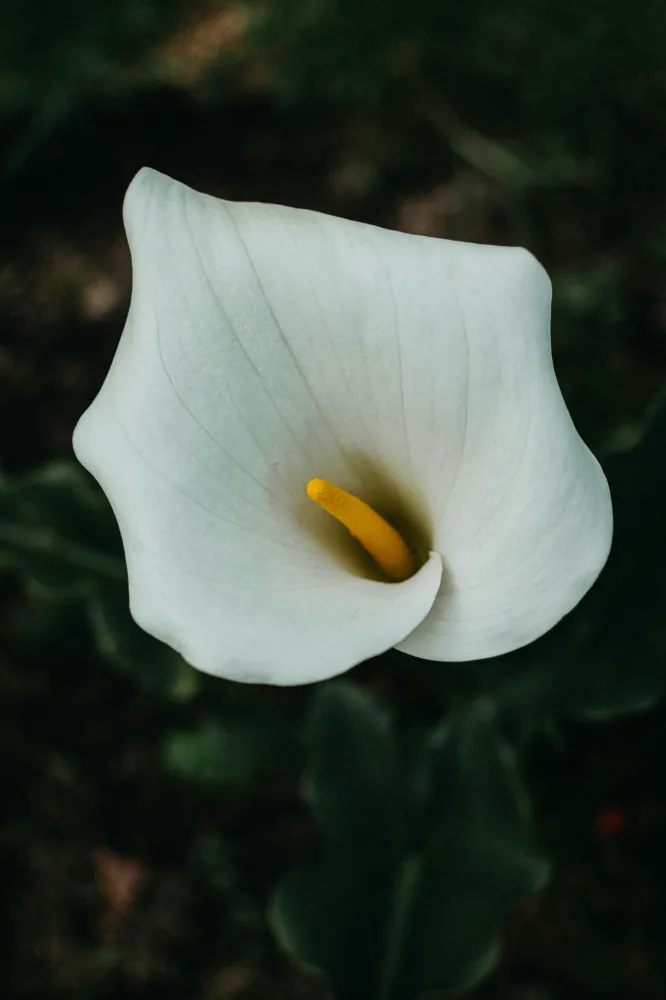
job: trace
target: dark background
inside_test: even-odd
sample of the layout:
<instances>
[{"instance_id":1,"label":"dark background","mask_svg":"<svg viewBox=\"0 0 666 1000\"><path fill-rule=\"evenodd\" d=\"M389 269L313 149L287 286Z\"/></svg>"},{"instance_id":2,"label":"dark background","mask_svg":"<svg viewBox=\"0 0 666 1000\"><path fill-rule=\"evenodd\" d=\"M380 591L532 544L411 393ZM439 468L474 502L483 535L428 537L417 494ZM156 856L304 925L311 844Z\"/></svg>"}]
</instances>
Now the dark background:
<instances>
[{"instance_id":1,"label":"dark background","mask_svg":"<svg viewBox=\"0 0 666 1000\"><path fill-rule=\"evenodd\" d=\"M549 713L523 762L539 838L555 868L549 887L510 913L502 963L475 996L500 1000L644 1000L666 996L663 847L666 834L663 583L666 546L662 518L666 440L661 432L640 451L647 412L655 412L666 371L666 6L657 0L512 0L273 0L239 3L5 0L0 9L0 458L3 474L0 652L0 738L3 995L15 1000L324 998L327 987L281 954L266 923L265 906L279 876L311 856L317 836L298 788L302 749L283 733L297 731L311 691L247 688L198 676L183 665L135 650L136 635L85 597L61 543L76 519L67 468L75 422L101 385L123 326L131 272L120 218L123 193L136 170L145 163L212 194L307 207L416 233L529 247L546 266L554 284L553 342L557 374L579 431L598 455L631 448L621 474L621 519L601 638L589 656L621 677L649 678L648 684L598 711ZM493 665L469 673L388 653L352 673L408 725L432 722L474 678L484 685ZM35 529L53 525L59 543L46 555ZM55 468L66 486L50 493L40 476Z\"/></svg>"}]
</instances>

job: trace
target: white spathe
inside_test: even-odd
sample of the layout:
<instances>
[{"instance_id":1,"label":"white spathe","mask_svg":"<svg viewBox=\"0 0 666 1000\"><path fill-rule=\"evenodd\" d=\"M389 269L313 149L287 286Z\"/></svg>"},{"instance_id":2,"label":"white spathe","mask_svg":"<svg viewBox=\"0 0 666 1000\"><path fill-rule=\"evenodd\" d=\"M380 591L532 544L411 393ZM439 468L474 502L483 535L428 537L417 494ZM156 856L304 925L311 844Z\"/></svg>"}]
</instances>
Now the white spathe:
<instances>
[{"instance_id":1,"label":"white spathe","mask_svg":"<svg viewBox=\"0 0 666 1000\"><path fill-rule=\"evenodd\" d=\"M540 264L525 250L418 237L301 210L254 203L232 203L205 196L151 169L142 169L126 193L125 221L133 262L133 292L128 318L108 378L75 430L75 454L105 489L118 519L127 556L132 614L144 629L178 649L194 667L235 680L289 685L322 680L392 647L437 660L467 660L505 653L538 638L572 608L592 585L607 558L612 532L611 502L604 474L572 425L554 374L549 339L550 283ZM378 582L359 570L347 532L305 496L308 480L326 478L380 508L418 522L433 552L418 572L402 584Z\"/></svg>"}]
</instances>

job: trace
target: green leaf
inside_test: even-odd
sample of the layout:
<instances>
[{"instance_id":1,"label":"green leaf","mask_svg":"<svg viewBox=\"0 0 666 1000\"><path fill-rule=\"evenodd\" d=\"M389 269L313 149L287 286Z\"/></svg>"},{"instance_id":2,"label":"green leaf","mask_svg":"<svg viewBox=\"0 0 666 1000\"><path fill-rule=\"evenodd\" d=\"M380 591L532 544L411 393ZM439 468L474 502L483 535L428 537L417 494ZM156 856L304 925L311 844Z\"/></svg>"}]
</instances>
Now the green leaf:
<instances>
[{"instance_id":1,"label":"green leaf","mask_svg":"<svg viewBox=\"0 0 666 1000\"><path fill-rule=\"evenodd\" d=\"M92 589L88 601L89 618L98 647L105 656L124 667L147 689L174 700L183 701L192 697L199 688L199 676L175 650L147 633L137 625L130 613L126 580L119 583L109 582L100 583Z\"/></svg>"},{"instance_id":2,"label":"green leaf","mask_svg":"<svg viewBox=\"0 0 666 1000\"><path fill-rule=\"evenodd\" d=\"M81 470L67 462L55 462L29 474L13 478L5 477L0 480L0 547L5 561L17 568L35 588L54 597L67 598L85 594L91 579L122 580L126 574L118 532L108 505Z\"/></svg>"},{"instance_id":3,"label":"green leaf","mask_svg":"<svg viewBox=\"0 0 666 1000\"><path fill-rule=\"evenodd\" d=\"M589 619L581 652L579 669L570 671L572 710L588 716L605 717L648 708L660 700L666 692L666 504L666 399L662 397L650 410L643 436L633 449L610 455L604 464L614 504L615 523L613 547L607 565L586 606Z\"/></svg>"},{"instance_id":4,"label":"green leaf","mask_svg":"<svg viewBox=\"0 0 666 1000\"><path fill-rule=\"evenodd\" d=\"M300 961L327 974L337 1000L411 1000L427 990L462 990L479 981L495 963L504 920L513 906L543 886L548 869L535 847L529 812L511 752L497 731L489 703L475 702L432 732L410 783L406 782L386 716L368 695L347 684L329 684L315 699L310 726L310 758L305 789L322 834L322 855L319 863L288 876L279 888L270 916L281 943ZM405 793L409 783L419 791L411 804Z\"/></svg>"},{"instance_id":5,"label":"green leaf","mask_svg":"<svg viewBox=\"0 0 666 1000\"><path fill-rule=\"evenodd\" d=\"M478 982L490 971L498 957L503 924L512 907L542 888L549 870L536 848L527 800L516 771L514 755L496 730L491 704L479 701L465 708L435 729L428 741L421 779L426 810L425 833L419 850L404 860L393 910L393 927L388 946L382 997L388 1000L407 1000L429 990L466 990Z\"/></svg>"},{"instance_id":6,"label":"green leaf","mask_svg":"<svg viewBox=\"0 0 666 1000\"><path fill-rule=\"evenodd\" d=\"M666 521L664 501L666 497L666 399L662 398L649 411L642 436L631 448L609 454L602 463L609 482L614 510L614 538L608 562L590 593L560 624L532 645L489 664L464 665L484 679L479 685L525 736L542 727L545 720L564 715L601 719L648 709L664 698L666 690Z\"/></svg>"},{"instance_id":7,"label":"green leaf","mask_svg":"<svg viewBox=\"0 0 666 1000\"><path fill-rule=\"evenodd\" d=\"M275 718L263 717L256 715L236 715L223 718L209 717L203 720L196 729L178 731L170 734L163 745L163 758L166 769L179 777L207 787L241 787L249 783L261 772L286 759L292 744L285 727L278 724Z\"/></svg>"},{"instance_id":8,"label":"green leaf","mask_svg":"<svg viewBox=\"0 0 666 1000\"><path fill-rule=\"evenodd\" d=\"M73 463L54 462L26 475L0 478L0 552L5 565L17 569L41 598L62 601L79 601L86 610L98 646L104 655L128 669L146 687L168 697L181 700L191 697L198 687L198 676L174 650L146 633L135 623L130 614L126 570L119 531L112 511L105 497L83 470Z\"/></svg>"},{"instance_id":9,"label":"green leaf","mask_svg":"<svg viewBox=\"0 0 666 1000\"><path fill-rule=\"evenodd\" d=\"M321 687L314 699L307 730L309 761L304 781L304 793L312 808L323 839L323 857L319 864L288 876L278 890L270 913L273 925L281 944L305 965L327 972L337 1000L375 996L383 954L387 911L393 879L400 855L403 813L402 777L386 714L368 694L349 683L337 682Z\"/></svg>"}]
</instances>

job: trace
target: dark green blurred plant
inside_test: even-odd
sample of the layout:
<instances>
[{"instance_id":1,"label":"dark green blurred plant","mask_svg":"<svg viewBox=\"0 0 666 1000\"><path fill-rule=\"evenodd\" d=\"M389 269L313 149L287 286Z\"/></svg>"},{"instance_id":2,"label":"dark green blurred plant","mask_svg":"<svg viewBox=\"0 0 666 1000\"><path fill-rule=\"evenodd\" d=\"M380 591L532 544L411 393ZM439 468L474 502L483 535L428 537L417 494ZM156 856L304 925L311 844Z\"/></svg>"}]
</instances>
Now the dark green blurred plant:
<instances>
[{"instance_id":1,"label":"dark green blurred plant","mask_svg":"<svg viewBox=\"0 0 666 1000\"><path fill-rule=\"evenodd\" d=\"M366 692L340 681L323 687L315 697L308 721L309 762L305 777L305 793L323 836L323 858L316 866L289 876L277 892L271 918L280 940L298 959L327 973L337 1000L371 997L381 1000L408 1000L430 990L465 990L477 983L496 964L503 921L512 906L542 888L547 872L532 837L526 798L517 776L512 753L496 730L491 703L473 702L427 734L413 769L404 767L385 712Z\"/></svg>"},{"instance_id":2,"label":"dark green blurred plant","mask_svg":"<svg viewBox=\"0 0 666 1000\"><path fill-rule=\"evenodd\" d=\"M144 58L156 41L171 32L184 17L196 13L197 7L180 0L109 0L101 6L85 0L45 3L40 0L3 0L0 10L0 114L38 108L44 113L64 113L75 108L80 100L94 92L119 87L124 77L128 80L135 62Z\"/></svg>"},{"instance_id":3,"label":"dark green blurred plant","mask_svg":"<svg viewBox=\"0 0 666 1000\"><path fill-rule=\"evenodd\" d=\"M184 0L109 0L102 4L81 0L66 2L62 0L4 0L0 7L0 128L5 117L15 124L11 139L5 149L0 142L0 174L13 175L36 148L86 100L93 96L118 94L133 88L140 80L143 84L159 79L162 68L156 52L157 43L171 34L185 20L208 5L202 0L188 3Z\"/></svg>"},{"instance_id":4,"label":"dark green blurred plant","mask_svg":"<svg viewBox=\"0 0 666 1000\"><path fill-rule=\"evenodd\" d=\"M86 474L75 463L56 462L32 473L0 479L0 556L5 566L18 568L31 592L46 601L81 603L85 609L97 644L103 654L130 671L143 684L167 696L179 699L191 697L197 689L198 675L173 650L150 636L135 624L129 612L126 572L119 532L108 502Z\"/></svg>"},{"instance_id":5,"label":"dark green blurred plant","mask_svg":"<svg viewBox=\"0 0 666 1000\"><path fill-rule=\"evenodd\" d=\"M405 91L415 79L428 85L428 90L445 96L458 111L466 110L496 127L512 120L512 133L524 133L529 124L542 136L564 129L571 142L593 143L600 137L590 133L590 125L607 126L603 119L595 123L586 115L616 105L631 111L657 100L664 91L663 50L666 37L666 10L659 0L639 0L630 6L620 0L590 0L585 4L562 0L555 4L542 0L478 0L464 5L450 0L424 0L412 5L395 0L370 0L360 6L352 0L269 0L258 7L264 13L257 26L257 43L279 69L281 92L293 101L322 97L357 105L361 102L373 104Z\"/></svg>"},{"instance_id":6,"label":"dark green blurred plant","mask_svg":"<svg viewBox=\"0 0 666 1000\"><path fill-rule=\"evenodd\" d=\"M170 733L163 746L163 759L166 770L182 779L211 788L244 788L259 774L279 768L293 767L298 758L298 747L293 732L286 720L274 713L259 709L254 711L228 710L204 717L194 730L177 730Z\"/></svg>"}]
</instances>

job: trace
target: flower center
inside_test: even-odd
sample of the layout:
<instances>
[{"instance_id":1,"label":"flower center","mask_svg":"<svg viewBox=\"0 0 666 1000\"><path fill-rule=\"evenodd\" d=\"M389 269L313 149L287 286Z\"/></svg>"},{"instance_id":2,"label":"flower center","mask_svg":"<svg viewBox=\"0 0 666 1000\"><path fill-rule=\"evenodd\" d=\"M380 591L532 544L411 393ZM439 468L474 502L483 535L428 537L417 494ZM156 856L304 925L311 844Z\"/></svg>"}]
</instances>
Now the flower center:
<instances>
[{"instance_id":1,"label":"flower center","mask_svg":"<svg viewBox=\"0 0 666 1000\"><path fill-rule=\"evenodd\" d=\"M357 539L389 578L398 581L404 580L414 573L416 566L414 556L400 534L381 516L371 507L362 500L342 489L322 479L312 479L307 486L307 493L309 497L344 525L353 537Z\"/></svg>"}]
</instances>

